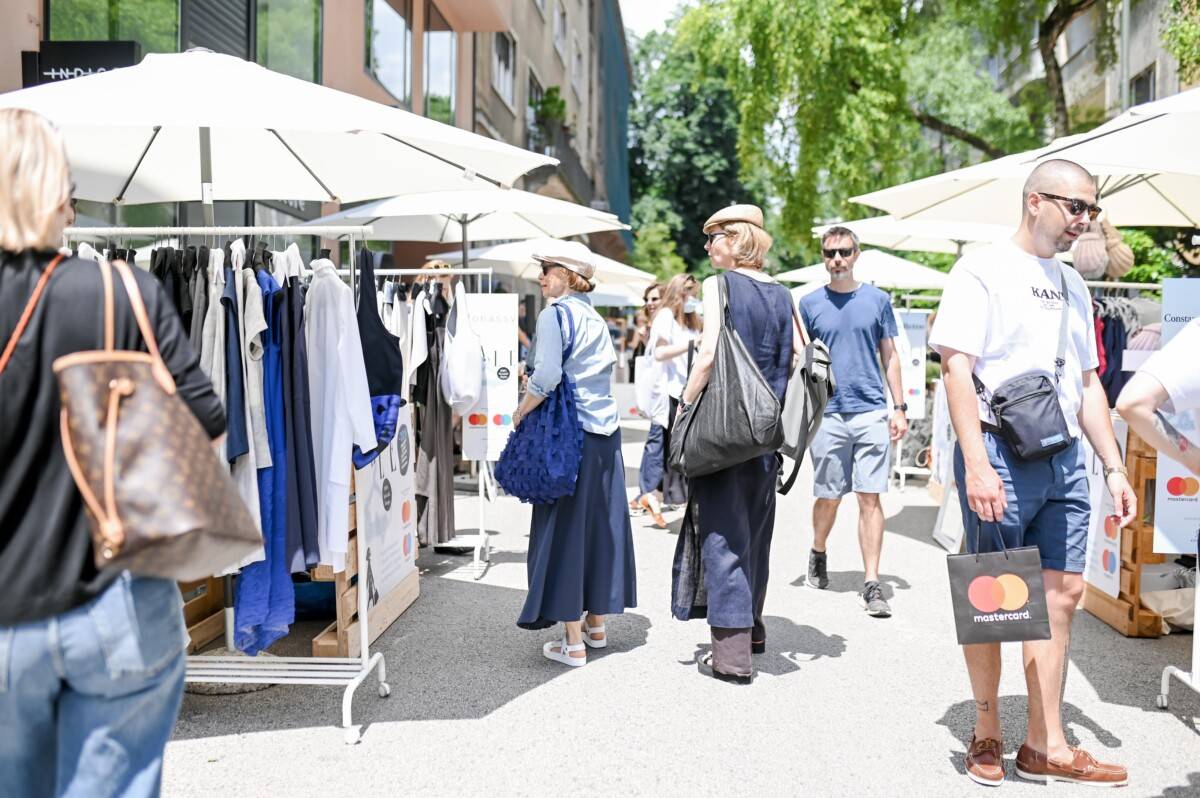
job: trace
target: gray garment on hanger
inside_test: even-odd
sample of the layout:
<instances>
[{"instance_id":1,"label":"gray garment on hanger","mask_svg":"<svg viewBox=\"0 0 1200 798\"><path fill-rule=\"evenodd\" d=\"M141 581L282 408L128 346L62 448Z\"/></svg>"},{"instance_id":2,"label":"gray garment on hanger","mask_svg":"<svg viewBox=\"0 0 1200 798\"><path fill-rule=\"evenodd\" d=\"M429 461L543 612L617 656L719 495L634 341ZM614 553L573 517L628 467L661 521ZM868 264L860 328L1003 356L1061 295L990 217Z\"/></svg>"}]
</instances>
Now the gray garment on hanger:
<instances>
[{"instance_id":1,"label":"gray garment on hanger","mask_svg":"<svg viewBox=\"0 0 1200 798\"><path fill-rule=\"evenodd\" d=\"M455 535L454 494L454 458L452 420L452 411L439 389L439 380L444 352L445 328L437 328L426 366L430 369L420 418L418 451L415 476L418 516L418 539L422 545L439 545L452 539Z\"/></svg>"},{"instance_id":2,"label":"gray garment on hanger","mask_svg":"<svg viewBox=\"0 0 1200 798\"><path fill-rule=\"evenodd\" d=\"M199 352L203 341L203 330L208 304L208 296L207 287L210 281L209 264L198 259L196 269L191 281L192 315L189 336L192 346ZM205 254L211 255L205 248Z\"/></svg>"}]
</instances>

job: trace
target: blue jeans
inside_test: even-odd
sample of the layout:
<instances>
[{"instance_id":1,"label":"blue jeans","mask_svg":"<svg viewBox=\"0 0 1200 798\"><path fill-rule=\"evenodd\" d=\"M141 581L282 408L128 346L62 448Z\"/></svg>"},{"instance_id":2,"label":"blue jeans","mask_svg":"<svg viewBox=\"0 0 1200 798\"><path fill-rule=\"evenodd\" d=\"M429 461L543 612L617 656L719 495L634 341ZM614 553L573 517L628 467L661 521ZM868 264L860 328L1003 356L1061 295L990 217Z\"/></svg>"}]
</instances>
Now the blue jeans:
<instances>
[{"instance_id":1,"label":"blue jeans","mask_svg":"<svg viewBox=\"0 0 1200 798\"><path fill-rule=\"evenodd\" d=\"M0 796L154 796L159 794L164 750L180 709L186 663L186 638L179 590L172 581L132 577L126 572L90 603L53 617L15 626L0 626L0 784Z\"/></svg>"}]
</instances>

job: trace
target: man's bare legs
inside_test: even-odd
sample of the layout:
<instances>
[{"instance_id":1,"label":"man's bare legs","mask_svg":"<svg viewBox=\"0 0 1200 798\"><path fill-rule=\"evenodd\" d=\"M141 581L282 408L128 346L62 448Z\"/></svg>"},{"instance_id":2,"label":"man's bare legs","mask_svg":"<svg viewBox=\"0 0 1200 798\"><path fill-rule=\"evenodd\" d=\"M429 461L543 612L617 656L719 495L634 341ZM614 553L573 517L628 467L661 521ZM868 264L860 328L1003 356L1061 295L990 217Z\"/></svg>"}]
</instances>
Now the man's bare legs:
<instances>
[{"instance_id":1,"label":"man's bare legs","mask_svg":"<svg viewBox=\"0 0 1200 798\"><path fill-rule=\"evenodd\" d=\"M857 493L859 508L858 534L864 567L864 582L879 582L879 565L883 540L884 524L884 516L879 495L874 493Z\"/></svg>"},{"instance_id":2,"label":"man's bare legs","mask_svg":"<svg viewBox=\"0 0 1200 798\"><path fill-rule=\"evenodd\" d=\"M835 499L815 498L813 508L813 540L812 549L817 552L822 553L826 551L826 545L834 523L841 500L841 497Z\"/></svg>"}]
</instances>

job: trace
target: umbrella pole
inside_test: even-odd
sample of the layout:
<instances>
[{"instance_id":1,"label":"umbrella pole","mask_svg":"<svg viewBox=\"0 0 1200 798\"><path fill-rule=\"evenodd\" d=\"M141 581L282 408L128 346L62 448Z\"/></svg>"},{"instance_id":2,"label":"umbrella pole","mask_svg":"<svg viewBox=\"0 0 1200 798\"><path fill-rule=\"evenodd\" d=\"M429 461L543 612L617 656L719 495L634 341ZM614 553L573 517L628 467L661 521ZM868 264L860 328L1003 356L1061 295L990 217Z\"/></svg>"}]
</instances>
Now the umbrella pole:
<instances>
[{"instance_id":1,"label":"umbrella pole","mask_svg":"<svg viewBox=\"0 0 1200 798\"><path fill-rule=\"evenodd\" d=\"M210 128L206 127L199 127L199 139L203 225L210 226L215 226L215 212L213 202L212 177L212 166Z\"/></svg>"},{"instance_id":2,"label":"umbrella pole","mask_svg":"<svg viewBox=\"0 0 1200 798\"><path fill-rule=\"evenodd\" d=\"M469 221L465 215L460 218L460 226L462 238L461 244L462 256L462 268L469 268L468 258L469 248L469 240L468 229Z\"/></svg>"}]
</instances>

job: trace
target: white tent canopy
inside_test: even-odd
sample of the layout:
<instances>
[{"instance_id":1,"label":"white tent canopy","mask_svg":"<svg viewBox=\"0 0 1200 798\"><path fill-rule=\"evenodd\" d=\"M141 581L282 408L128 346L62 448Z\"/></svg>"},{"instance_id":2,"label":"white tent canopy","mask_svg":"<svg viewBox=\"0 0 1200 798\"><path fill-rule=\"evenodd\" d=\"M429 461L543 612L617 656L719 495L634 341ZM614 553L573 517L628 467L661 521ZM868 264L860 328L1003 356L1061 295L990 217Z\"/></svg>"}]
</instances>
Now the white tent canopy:
<instances>
[{"instance_id":1,"label":"white tent canopy","mask_svg":"<svg viewBox=\"0 0 1200 798\"><path fill-rule=\"evenodd\" d=\"M559 238L603 231L628 229L615 215L578 204L516 189L506 190L494 187L482 187L474 190L428 192L400 195L357 206L307 223L313 225L372 225L372 239L381 240L457 243L466 240L484 241L549 237Z\"/></svg>"},{"instance_id":2,"label":"white tent canopy","mask_svg":"<svg viewBox=\"0 0 1200 798\"><path fill-rule=\"evenodd\" d=\"M469 250L470 265L491 266L496 274L502 274L517 278L536 280L540 274L540 266L533 261L533 254L538 253L546 239L530 239ZM592 252L596 267L595 280L599 286L624 286L635 289L639 292L657 279L654 275ZM461 253L439 253L429 256L443 259L452 264L462 264Z\"/></svg>"},{"instance_id":3,"label":"white tent canopy","mask_svg":"<svg viewBox=\"0 0 1200 798\"><path fill-rule=\"evenodd\" d=\"M1002 225L966 222L952 222L918 219L901 219L888 215L812 227L814 235L819 238L828 228L835 226L846 227L859 236L860 243L895 250L959 254L972 244L1008 239L1013 233L1013 228Z\"/></svg>"},{"instance_id":4,"label":"white tent canopy","mask_svg":"<svg viewBox=\"0 0 1200 798\"><path fill-rule=\"evenodd\" d=\"M0 107L23 107L44 114L63 132L79 199L128 203L239 200L271 198L348 202L392 195L405 186L431 190L453 190L478 186L477 175L508 185L529 170L556 160L401 110L269 70L236 57L200 51L148 55L137 65L0 95Z\"/></svg>"},{"instance_id":5,"label":"white tent canopy","mask_svg":"<svg viewBox=\"0 0 1200 798\"><path fill-rule=\"evenodd\" d=\"M948 275L935 269L877 250L863 250L854 266L854 275L857 280L880 287L907 290L936 289L944 288ZM809 283L819 286L829 282L829 274L823 263L775 275L776 279L785 282Z\"/></svg>"}]
</instances>

